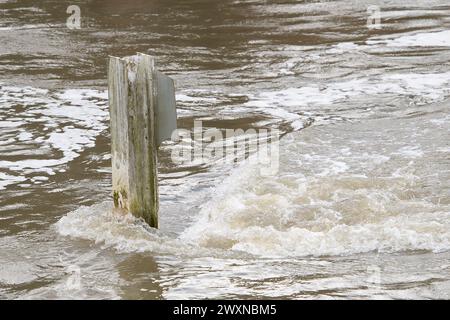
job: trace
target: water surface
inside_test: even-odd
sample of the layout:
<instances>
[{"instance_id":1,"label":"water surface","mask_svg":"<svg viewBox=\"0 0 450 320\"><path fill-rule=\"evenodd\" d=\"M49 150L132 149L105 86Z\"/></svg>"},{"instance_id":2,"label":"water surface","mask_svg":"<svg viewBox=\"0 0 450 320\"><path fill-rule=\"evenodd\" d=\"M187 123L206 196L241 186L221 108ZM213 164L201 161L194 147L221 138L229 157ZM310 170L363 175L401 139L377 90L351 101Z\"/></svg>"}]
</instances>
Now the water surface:
<instances>
[{"instance_id":1,"label":"water surface","mask_svg":"<svg viewBox=\"0 0 450 320\"><path fill-rule=\"evenodd\" d=\"M73 2L0 1L0 216L0 297L12 299L107 299L284 298L450 298L450 61L450 7L446 1L305 1L181 1L81 1ZM275 177L265 177L256 164L233 165L221 162L195 166L176 165L169 159L174 144L162 146L159 156L160 168L161 230L152 230L131 218L112 214L109 126L106 80L107 57L132 55L139 51L156 56L160 70L177 80L178 127L191 129L194 119L218 128L274 128L284 133L280 143L280 171ZM73 31L66 27L67 5L76 4L81 7L82 29ZM382 29L367 29L368 5L380 5Z\"/></svg>"}]
</instances>

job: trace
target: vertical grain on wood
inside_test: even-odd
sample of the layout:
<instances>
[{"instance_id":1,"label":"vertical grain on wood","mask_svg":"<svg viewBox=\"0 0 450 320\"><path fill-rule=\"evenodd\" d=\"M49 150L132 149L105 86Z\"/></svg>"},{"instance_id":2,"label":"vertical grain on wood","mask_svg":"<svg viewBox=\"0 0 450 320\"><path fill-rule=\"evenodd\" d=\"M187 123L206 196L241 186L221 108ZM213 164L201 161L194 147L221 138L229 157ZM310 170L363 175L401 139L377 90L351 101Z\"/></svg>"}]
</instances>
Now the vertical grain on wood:
<instances>
[{"instance_id":1,"label":"vertical grain on wood","mask_svg":"<svg viewBox=\"0 0 450 320\"><path fill-rule=\"evenodd\" d=\"M155 132L155 116L156 86L154 64L154 59L150 56L142 54L121 59L114 57L110 58L108 71L109 99L111 122L112 167L113 185L113 194L115 207L123 209L144 220L152 227L158 228L158 212L159 208L157 168L157 150Z\"/></svg>"}]
</instances>

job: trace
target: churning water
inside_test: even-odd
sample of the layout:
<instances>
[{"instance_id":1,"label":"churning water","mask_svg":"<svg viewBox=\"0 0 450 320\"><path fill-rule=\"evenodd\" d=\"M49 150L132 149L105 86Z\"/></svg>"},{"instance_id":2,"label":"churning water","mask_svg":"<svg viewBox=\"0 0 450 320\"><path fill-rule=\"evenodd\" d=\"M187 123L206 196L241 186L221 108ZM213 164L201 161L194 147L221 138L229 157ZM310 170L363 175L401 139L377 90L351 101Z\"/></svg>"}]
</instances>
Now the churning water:
<instances>
[{"instance_id":1,"label":"churning water","mask_svg":"<svg viewBox=\"0 0 450 320\"><path fill-rule=\"evenodd\" d=\"M82 29L70 31L66 26L66 6L57 0L38 5L29 0L0 1L0 297L9 298L329 298L450 298L450 7L446 1L369 1L148 1L87 1L81 2ZM189 129L197 119L210 128L269 128L281 130L279 172L273 176L262 175L258 163L231 164L223 162L194 165L175 165L169 156L175 145L167 142L160 150L161 229L156 231L130 216L117 215L112 211L106 68L107 55L124 56L144 51L157 57L160 69L177 81L178 127ZM368 6L378 4L381 11L381 29L367 27Z\"/></svg>"}]
</instances>

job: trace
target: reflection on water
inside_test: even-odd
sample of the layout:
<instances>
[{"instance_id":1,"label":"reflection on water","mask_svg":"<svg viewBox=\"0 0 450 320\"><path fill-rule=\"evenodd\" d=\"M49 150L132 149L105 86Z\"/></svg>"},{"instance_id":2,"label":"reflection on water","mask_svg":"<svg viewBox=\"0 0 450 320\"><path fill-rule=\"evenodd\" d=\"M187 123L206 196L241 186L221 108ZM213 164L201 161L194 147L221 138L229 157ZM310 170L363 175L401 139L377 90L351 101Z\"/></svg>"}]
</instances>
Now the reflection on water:
<instances>
[{"instance_id":1,"label":"reflection on water","mask_svg":"<svg viewBox=\"0 0 450 320\"><path fill-rule=\"evenodd\" d=\"M409 1L407 6L401 1L227 1L81 1L81 30L69 30L66 26L67 4L56 0L38 4L30 0L0 1L0 119L0 298L162 299L167 298L449 298L450 137L449 94L450 70L450 6L444 1ZM280 174L271 178L260 176L258 166L218 163L200 166L178 166L170 161L171 143L160 149L161 230L152 230L130 216L118 217L111 212L110 189L110 156L106 86L106 63L108 55L123 56L137 52L156 55L160 70L176 79L179 127L192 128L194 119L218 128L277 128L283 132L280 148ZM380 6L382 29L366 28L368 5Z\"/></svg>"}]
</instances>

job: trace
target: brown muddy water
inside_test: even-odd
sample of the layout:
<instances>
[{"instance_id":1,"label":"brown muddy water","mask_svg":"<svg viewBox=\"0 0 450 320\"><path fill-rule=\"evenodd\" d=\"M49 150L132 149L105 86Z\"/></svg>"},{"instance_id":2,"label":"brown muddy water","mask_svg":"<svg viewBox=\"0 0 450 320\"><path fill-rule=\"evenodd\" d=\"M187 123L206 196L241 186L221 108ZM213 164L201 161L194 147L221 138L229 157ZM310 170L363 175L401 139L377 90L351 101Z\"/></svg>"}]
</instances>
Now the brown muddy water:
<instances>
[{"instance_id":1,"label":"brown muddy water","mask_svg":"<svg viewBox=\"0 0 450 320\"><path fill-rule=\"evenodd\" d=\"M68 299L329 298L450 298L450 6L447 1L287 1L264 0L64 1L0 1L0 299ZM175 165L170 158L174 143L166 143L160 150L161 229L155 232L132 218L112 215L109 125L106 85L107 55L128 56L138 51L156 56L160 70L177 80L178 127L191 129L194 119L219 128L272 128L281 130L279 173L272 177L263 176L256 164ZM78 5L81 10L81 30L67 29L67 6ZM381 12L381 28L367 28L368 6L378 5Z\"/></svg>"}]
</instances>

